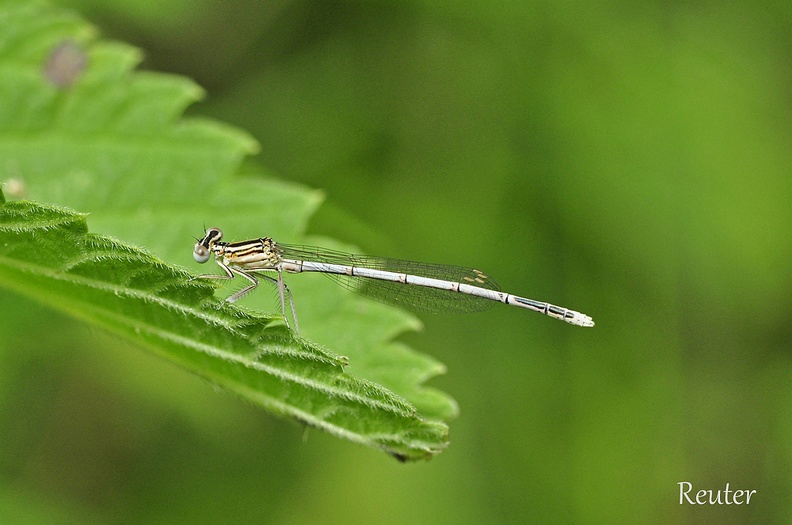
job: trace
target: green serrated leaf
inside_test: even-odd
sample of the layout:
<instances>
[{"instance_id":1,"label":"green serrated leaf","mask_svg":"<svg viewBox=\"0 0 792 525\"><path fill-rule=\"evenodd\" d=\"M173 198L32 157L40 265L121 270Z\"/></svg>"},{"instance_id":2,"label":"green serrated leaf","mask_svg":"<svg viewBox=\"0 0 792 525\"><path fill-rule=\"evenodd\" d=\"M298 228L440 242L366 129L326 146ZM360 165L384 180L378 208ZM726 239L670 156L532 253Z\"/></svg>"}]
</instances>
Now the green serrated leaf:
<instances>
[{"instance_id":1,"label":"green serrated leaf","mask_svg":"<svg viewBox=\"0 0 792 525\"><path fill-rule=\"evenodd\" d=\"M303 239L310 216L322 202L322 192L273 179L251 162L240 167L243 158L258 149L255 140L242 131L211 120L180 117L183 110L203 95L202 89L185 77L135 71L142 53L127 44L96 40L97 31L70 12L51 8L42 2L0 3L0 180L13 180L13 197L22 196L90 212L91 228L146 248L168 263L197 269L191 255L193 239L203 234L203 226L221 226L230 240L270 236L287 243L304 242L359 252L328 239ZM351 357L347 374L385 387L417 408L422 418L446 421L456 416L457 406L447 394L423 386L427 380L446 371L443 364L392 341L396 335L420 327L413 315L363 299L340 289L321 276L301 276L288 282L295 295L303 336ZM126 264L144 264L128 281L133 287L147 289L147 283L159 283L157 270L131 256ZM86 264L70 268L74 275L89 279L111 280L115 267ZM276 305L265 291L245 297L240 306L255 311L278 312ZM73 300L54 295L72 293L72 288L55 286L42 300L54 305ZM238 284L231 283L212 300L217 304ZM40 254L54 247L46 243L34 249ZM147 338L139 334L141 344L150 344ZM195 362L188 368L202 374ZM124 251L119 244L107 249ZM99 311L90 320L103 318ZM50 253L58 261L61 254Z\"/></svg>"},{"instance_id":2,"label":"green serrated leaf","mask_svg":"<svg viewBox=\"0 0 792 525\"><path fill-rule=\"evenodd\" d=\"M429 457L446 447L446 425L421 419L410 404L381 387L343 372L346 359L297 337L282 326L271 324L278 317L254 316L214 299L212 287L201 281L189 281L189 275L146 252L107 237L89 234L84 215L59 207L40 205L24 200L0 205L0 282L5 287L38 300L146 346L154 352L272 412L291 417L345 439L376 447L404 460Z\"/></svg>"}]
</instances>

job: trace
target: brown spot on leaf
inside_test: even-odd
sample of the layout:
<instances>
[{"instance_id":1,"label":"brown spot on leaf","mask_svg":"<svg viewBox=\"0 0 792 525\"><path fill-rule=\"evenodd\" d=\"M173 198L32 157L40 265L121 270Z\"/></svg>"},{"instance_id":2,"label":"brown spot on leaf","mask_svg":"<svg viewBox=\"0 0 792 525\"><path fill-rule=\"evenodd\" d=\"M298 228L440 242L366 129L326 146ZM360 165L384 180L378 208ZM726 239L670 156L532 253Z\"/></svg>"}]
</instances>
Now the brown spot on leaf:
<instances>
[{"instance_id":1,"label":"brown spot on leaf","mask_svg":"<svg viewBox=\"0 0 792 525\"><path fill-rule=\"evenodd\" d=\"M44 74L47 79L57 87L64 89L69 87L77 81L87 66L88 59L86 54L80 46L74 41L68 40L61 43L54 48L50 54L44 68Z\"/></svg>"}]
</instances>

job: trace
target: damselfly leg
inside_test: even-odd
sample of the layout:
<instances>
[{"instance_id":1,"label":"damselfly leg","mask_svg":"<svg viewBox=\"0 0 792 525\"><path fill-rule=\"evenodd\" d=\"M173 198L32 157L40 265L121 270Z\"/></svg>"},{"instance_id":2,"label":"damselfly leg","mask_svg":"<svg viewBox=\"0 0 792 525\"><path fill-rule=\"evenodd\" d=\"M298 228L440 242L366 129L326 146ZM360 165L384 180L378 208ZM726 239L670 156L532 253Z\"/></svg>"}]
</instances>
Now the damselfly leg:
<instances>
[{"instance_id":1,"label":"damselfly leg","mask_svg":"<svg viewBox=\"0 0 792 525\"><path fill-rule=\"evenodd\" d=\"M220 275L216 274L207 274L196 276L193 279L205 279L228 280L234 279L235 275L239 275L249 281L249 285L226 298L225 301L229 303L233 303L240 299L258 287L260 281L252 274L255 272L259 278L263 278L277 287L282 313L286 327L291 328L286 313L286 299L288 298L294 325L294 329L295 333L299 334L299 327L292 293L288 286L283 280L282 271L270 269L262 269L244 270L228 266L224 264L218 259L216 259L217 264L222 268L224 273ZM277 279L261 273L265 271L277 271L278 277Z\"/></svg>"}]
</instances>

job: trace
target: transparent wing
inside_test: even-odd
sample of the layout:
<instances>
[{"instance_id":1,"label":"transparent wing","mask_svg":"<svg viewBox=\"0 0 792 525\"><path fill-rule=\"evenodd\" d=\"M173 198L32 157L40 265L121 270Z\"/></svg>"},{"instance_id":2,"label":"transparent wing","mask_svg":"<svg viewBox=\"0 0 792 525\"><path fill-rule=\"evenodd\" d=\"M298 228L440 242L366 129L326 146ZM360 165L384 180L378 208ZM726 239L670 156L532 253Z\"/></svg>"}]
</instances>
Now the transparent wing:
<instances>
[{"instance_id":1,"label":"transparent wing","mask_svg":"<svg viewBox=\"0 0 792 525\"><path fill-rule=\"evenodd\" d=\"M357 293L387 304L396 305L416 311L435 313L446 312L455 313L476 312L485 310L495 305L492 301L462 293L369 278L327 273L325 274L342 286ZM345 265L406 274L468 284L500 292L499 284L478 270L457 266L352 254L317 247L277 244L284 258L305 261Z\"/></svg>"}]
</instances>

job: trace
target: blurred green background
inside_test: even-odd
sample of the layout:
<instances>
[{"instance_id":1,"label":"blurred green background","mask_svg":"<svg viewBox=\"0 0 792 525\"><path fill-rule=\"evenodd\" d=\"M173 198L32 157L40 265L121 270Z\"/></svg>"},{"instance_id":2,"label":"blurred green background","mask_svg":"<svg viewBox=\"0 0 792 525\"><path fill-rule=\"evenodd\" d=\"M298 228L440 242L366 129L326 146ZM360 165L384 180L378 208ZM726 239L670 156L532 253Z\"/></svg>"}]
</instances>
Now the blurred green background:
<instances>
[{"instance_id":1,"label":"blurred green background","mask_svg":"<svg viewBox=\"0 0 792 525\"><path fill-rule=\"evenodd\" d=\"M435 2L428 0L357 2L176 0L172 2L65 0L54 3L76 8L109 37L144 48L146 69L189 75L208 90L207 100L189 111L247 128L261 143L260 163L279 177L322 189L329 200L312 222L311 231L336 236L376 254L481 267L495 276L505 290L587 312L598 322L593 331L576 328L513 308L500 307L476 316L423 316L425 330L401 339L447 364L448 374L430 382L457 398L462 414L451 426L451 447L431 462L404 465L380 453L266 415L142 351L15 296L0 295L3 316L19 316L19 330L5 337L0 378L0 516L11 523L788 523L792 514L792 397L790 342L792 228L792 10L787 2ZM679 506L678 481L703 489L755 489L749 506Z\"/></svg>"}]
</instances>

